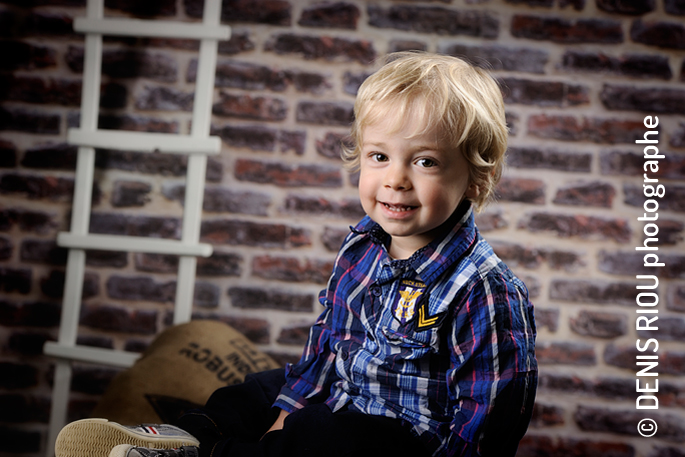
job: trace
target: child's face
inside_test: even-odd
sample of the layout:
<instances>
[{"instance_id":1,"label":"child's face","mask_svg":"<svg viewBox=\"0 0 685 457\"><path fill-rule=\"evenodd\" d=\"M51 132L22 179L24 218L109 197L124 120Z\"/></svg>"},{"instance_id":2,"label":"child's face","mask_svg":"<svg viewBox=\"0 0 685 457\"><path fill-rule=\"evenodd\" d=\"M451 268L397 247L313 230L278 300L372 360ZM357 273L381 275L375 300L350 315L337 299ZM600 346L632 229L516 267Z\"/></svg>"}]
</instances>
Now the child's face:
<instances>
[{"instance_id":1,"label":"child's face","mask_svg":"<svg viewBox=\"0 0 685 457\"><path fill-rule=\"evenodd\" d=\"M363 128L362 136L359 191L362 205L366 213L392 237L389 254L396 259L407 258L434 239L437 230L453 213L464 197L475 198L478 192L477 186L469 186L469 164L460 152L441 150L438 140L438 131L436 127L411 138L405 138L413 126L409 118L400 129L394 129L393 119L386 119Z\"/></svg>"}]
</instances>

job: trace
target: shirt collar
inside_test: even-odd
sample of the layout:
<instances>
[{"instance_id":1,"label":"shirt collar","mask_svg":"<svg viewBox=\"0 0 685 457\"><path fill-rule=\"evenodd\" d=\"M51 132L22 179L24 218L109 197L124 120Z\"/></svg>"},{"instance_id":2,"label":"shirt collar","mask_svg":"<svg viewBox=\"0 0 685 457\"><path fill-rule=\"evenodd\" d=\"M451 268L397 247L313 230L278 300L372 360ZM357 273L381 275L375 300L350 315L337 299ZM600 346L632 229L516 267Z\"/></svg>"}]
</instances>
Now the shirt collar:
<instances>
[{"instance_id":1,"label":"shirt collar","mask_svg":"<svg viewBox=\"0 0 685 457\"><path fill-rule=\"evenodd\" d=\"M396 267L404 265L411 266L425 283L429 285L447 269L462 258L465 253L472 247L477 237L477 230L475 225L473 208L470 202L466 200L455 210L453 215L443 224L443 229L435 239L427 245L417 251L408 259L400 260L389 260L389 263ZM390 237L381 227L366 215L356 226L350 229L355 233L368 235L371 241L385 248Z\"/></svg>"}]
</instances>

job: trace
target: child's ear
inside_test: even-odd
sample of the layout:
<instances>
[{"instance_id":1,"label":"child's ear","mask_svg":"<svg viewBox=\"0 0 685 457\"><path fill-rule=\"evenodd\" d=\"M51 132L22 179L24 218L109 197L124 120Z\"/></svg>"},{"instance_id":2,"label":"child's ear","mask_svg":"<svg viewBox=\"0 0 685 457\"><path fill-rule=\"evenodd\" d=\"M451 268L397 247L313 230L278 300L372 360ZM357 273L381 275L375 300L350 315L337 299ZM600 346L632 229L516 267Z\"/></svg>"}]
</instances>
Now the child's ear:
<instances>
[{"instance_id":1,"label":"child's ear","mask_svg":"<svg viewBox=\"0 0 685 457\"><path fill-rule=\"evenodd\" d=\"M470 199L474 199L478 197L480 193L480 188L477 184L471 183L467 188L465 192L465 196Z\"/></svg>"}]
</instances>

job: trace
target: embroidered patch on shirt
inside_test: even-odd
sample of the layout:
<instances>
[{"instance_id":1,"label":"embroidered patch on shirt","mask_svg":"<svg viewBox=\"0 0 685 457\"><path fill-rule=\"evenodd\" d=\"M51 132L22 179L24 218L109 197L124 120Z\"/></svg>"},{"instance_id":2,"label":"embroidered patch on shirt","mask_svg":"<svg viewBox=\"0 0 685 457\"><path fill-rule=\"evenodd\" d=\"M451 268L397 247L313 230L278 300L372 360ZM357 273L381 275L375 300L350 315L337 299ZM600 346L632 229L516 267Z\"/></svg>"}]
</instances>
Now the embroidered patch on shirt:
<instances>
[{"instance_id":1,"label":"embroidered patch on shirt","mask_svg":"<svg viewBox=\"0 0 685 457\"><path fill-rule=\"evenodd\" d=\"M398 293L393 302L392 311L395 318L403 325L409 322L414 318L416 311L416 306L425 290L426 286L423 282L410 280L402 280L400 283Z\"/></svg>"},{"instance_id":2,"label":"embroidered patch on shirt","mask_svg":"<svg viewBox=\"0 0 685 457\"><path fill-rule=\"evenodd\" d=\"M424 300L418 308L418 318L416 322L416 330L419 331L426 330L435 327L439 326L442 322L447 313L445 312L440 313L433 315L429 315L429 300Z\"/></svg>"}]
</instances>

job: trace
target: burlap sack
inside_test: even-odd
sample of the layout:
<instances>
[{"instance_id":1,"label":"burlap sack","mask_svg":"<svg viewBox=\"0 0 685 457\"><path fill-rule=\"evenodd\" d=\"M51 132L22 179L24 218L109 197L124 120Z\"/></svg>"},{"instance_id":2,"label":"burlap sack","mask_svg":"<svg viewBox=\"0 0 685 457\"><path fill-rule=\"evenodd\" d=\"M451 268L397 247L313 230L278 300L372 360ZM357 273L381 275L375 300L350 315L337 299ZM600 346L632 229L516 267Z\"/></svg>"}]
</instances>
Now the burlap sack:
<instances>
[{"instance_id":1,"label":"burlap sack","mask_svg":"<svg viewBox=\"0 0 685 457\"><path fill-rule=\"evenodd\" d=\"M242 382L245 375L278 367L277 363L268 356L258 351L247 338L228 325L217 321L199 320L172 327L161 333L132 367L120 373L115 377L93 412L91 416L105 418L123 424L133 425L143 423L168 423L190 408L202 405L217 388Z\"/></svg>"}]
</instances>

